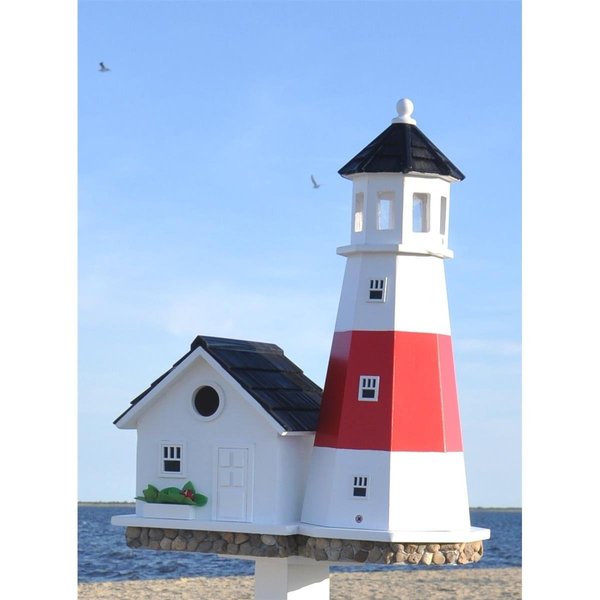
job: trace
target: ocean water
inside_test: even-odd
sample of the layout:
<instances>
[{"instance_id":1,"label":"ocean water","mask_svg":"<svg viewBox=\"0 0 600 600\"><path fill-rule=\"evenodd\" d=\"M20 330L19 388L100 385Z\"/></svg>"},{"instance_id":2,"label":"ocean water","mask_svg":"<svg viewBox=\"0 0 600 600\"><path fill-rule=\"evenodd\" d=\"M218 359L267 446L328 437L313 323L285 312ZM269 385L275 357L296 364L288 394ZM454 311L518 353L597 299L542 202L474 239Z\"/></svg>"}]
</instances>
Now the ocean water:
<instances>
[{"instance_id":1,"label":"ocean water","mask_svg":"<svg viewBox=\"0 0 600 600\"><path fill-rule=\"evenodd\" d=\"M110 525L111 516L132 513L132 507L97 506L80 506L78 510L78 577L81 582L153 579L205 576L254 575L254 562L191 552L163 552L145 549L130 549L125 542L125 528ZM471 514L472 525L491 529L491 539L484 542L484 554L480 563L444 568L500 568L521 566L521 511L497 511L472 509ZM345 567L332 567L332 571L372 571L394 569L432 569L424 566L403 566L362 565Z\"/></svg>"}]
</instances>

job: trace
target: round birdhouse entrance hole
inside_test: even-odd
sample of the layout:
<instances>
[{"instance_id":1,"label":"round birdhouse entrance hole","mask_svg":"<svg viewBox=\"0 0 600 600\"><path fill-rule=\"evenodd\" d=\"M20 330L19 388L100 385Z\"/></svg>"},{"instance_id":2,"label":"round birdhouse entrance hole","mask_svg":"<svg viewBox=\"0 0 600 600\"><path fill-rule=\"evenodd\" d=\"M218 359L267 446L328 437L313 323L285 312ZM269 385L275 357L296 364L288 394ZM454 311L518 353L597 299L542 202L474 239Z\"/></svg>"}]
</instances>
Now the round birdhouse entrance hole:
<instances>
[{"instance_id":1,"label":"round birdhouse entrance hole","mask_svg":"<svg viewBox=\"0 0 600 600\"><path fill-rule=\"evenodd\" d=\"M203 417L210 417L216 414L220 406L220 398L218 393L212 386L205 386L196 391L194 398L194 406L197 412Z\"/></svg>"}]
</instances>

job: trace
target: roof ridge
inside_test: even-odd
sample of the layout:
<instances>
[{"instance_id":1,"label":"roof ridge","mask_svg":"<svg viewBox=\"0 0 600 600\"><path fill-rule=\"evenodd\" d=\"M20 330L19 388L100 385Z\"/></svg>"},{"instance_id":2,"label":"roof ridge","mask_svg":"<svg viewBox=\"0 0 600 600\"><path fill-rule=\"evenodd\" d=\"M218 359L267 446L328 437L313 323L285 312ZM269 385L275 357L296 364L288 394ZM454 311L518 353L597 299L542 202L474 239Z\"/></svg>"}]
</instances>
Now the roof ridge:
<instances>
[{"instance_id":1,"label":"roof ridge","mask_svg":"<svg viewBox=\"0 0 600 600\"><path fill-rule=\"evenodd\" d=\"M253 352L268 353L284 355L283 351L280 347L273 343L261 342L250 340L244 340L229 338L224 338L212 336L206 336L198 335L192 342L190 348L194 350L199 347L203 347L206 351L210 348L215 349L219 348L224 349L229 349L238 352Z\"/></svg>"}]
</instances>

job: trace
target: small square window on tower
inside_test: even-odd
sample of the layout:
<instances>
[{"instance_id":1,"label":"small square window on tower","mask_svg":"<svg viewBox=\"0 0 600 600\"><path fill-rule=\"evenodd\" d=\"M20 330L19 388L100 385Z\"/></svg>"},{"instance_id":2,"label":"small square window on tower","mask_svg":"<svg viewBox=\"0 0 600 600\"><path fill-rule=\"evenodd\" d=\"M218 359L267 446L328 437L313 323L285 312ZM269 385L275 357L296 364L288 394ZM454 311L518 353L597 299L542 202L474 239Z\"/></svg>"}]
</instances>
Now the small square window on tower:
<instances>
[{"instance_id":1,"label":"small square window on tower","mask_svg":"<svg viewBox=\"0 0 600 600\"><path fill-rule=\"evenodd\" d=\"M358 399L362 401L370 401L375 402L378 400L379 376L360 376L359 381L359 392Z\"/></svg>"},{"instance_id":2,"label":"small square window on tower","mask_svg":"<svg viewBox=\"0 0 600 600\"><path fill-rule=\"evenodd\" d=\"M367 493L368 479L366 476L355 476L353 486L353 496L356 497L363 498L367 497Z\"/></svg>"},{"instance_id":3,"label":"small square window on tower","mask_svg":"<svg viewBox=\"0 0 600 600\"><path fill-rule=\"evenodd\" d=\"M182 445L176 444L162 444L161 449L162 454L161 463L162 467L161 469L163 474L182 473L183 469L182 470L183 449Z\"/></svg>"},{"instance_id":4,"label":"small square window on tower","mask_svg":"<svg viewBox=\"0 0 600 600\"><path fill-rule=\"evenodd\" d=\"M371 301L384 302L385 300L386 285L387 279L383 278L384 279L369 279L369 293L368 300Z\"/></svg>"}]
</instances>

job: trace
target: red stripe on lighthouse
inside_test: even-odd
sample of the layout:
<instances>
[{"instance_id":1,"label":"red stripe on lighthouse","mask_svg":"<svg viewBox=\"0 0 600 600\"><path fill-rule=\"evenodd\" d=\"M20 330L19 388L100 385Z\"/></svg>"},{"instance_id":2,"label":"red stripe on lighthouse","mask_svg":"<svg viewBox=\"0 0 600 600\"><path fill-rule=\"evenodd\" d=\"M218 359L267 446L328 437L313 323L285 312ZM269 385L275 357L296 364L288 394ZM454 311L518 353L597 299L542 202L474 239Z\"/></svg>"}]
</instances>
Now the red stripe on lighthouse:
<instances>
[{"instance_id":1,"label":"red stripe on lighthouse","mask_svg":"<svg viewBox=\"0 0 600 600\"><path fill-rule=\"evenodd\" d=\"M438 336L438 340L440 359L440 369L443 413L445 436L445 447L446 451L463 451L456 383L451 336Z\"/></svg>"},{"instance_id":2,"label":"red stripe on lighthouse","mask_svg":"<svg viewBox=\"0 0 600 600\"><path fill-rule=\"evenodd\" d=\"M396 451L462 451L462 446L451 342L450 336L436 334L390 331L352 331L335 333L323 397L315 445L338 448ZM359 384L362 376L379 376L378 400L374 402L359 400Z\"/></svg>"}]
</instances>

